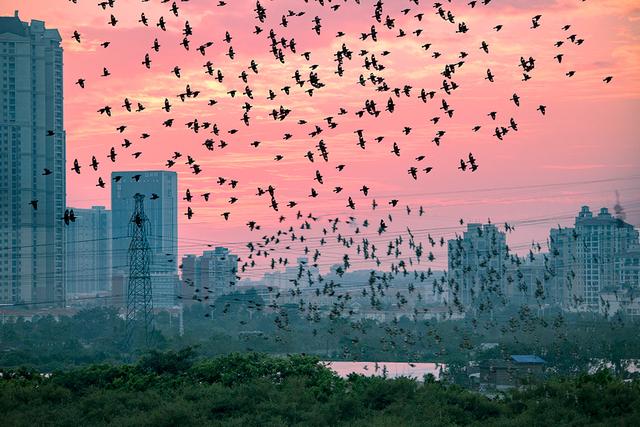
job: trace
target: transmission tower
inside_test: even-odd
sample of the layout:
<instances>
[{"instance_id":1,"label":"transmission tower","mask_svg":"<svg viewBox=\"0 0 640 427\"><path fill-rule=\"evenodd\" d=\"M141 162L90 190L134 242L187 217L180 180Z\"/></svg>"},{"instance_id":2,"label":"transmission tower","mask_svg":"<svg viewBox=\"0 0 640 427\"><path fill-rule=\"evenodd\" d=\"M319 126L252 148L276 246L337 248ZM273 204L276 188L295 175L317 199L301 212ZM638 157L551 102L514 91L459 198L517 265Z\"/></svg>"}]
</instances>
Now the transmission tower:
<instances>
[{"instance_id":1,"label":"transmission tower","mask_svg":"<svg viewBox=\"0 0 640 427\"><path fill-rule=\"evenodd\" d=\"M148 219L144 212L143 195L138 193L134 196L135 204L134 212L130 220L128 236L132 238L128 249L129 271L127 301L126 328L126 341L127 349L142 338L147 348L150 344L150 338L153 327L153 303L150 271L151 253L147 237L148 225Z\"/></svg>"}]
</instances>

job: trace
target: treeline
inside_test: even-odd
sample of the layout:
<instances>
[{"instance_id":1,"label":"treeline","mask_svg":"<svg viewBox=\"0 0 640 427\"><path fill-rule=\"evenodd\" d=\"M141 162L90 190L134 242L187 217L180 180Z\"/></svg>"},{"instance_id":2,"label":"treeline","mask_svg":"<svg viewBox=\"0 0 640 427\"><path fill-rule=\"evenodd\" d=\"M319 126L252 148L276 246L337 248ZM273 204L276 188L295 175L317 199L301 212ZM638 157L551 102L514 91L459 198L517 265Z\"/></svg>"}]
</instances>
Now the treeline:
<instances>
[{"instance_id":1,"label":"treeline","mask_svg":"<svg viewBox=\"0 0 640 427\"><path fill-rule=\"evenodd\" d=\"M640 383L625 382L604 371L591 376L583 375L569 379L556 379L492 399L451 384L435 381L429 376L423 384L408 378L390 379L354 375L344 380L318 363L318 359L308 356L272 357L255 353L235 354L209 359L195 359L191 348L175 352L152 352L145 355L135 364L120 365L102 364L44 375L27 369L5 370L0 381L0 408L3 426L65 426L69 425L166 426L214 425L225 426L446 426L454 425L529 426L640 425Z\"/></svg>"},{"instance_id":2,"label":"treeline","mask_svg":"<svg viewBox=\"0 0 640 427\"><path fill-rule=\"evenodd\" d=\"M408 318L382 323L371 320L356 321L348 318L309 320L295 307L288 308L285 322L283 313L252 313L241 304L233 304L227 309L224 303L216 304L217 309L205 312L200 306L184 311L184 336L178 334L177 319L170 320L166 312L156 316L157 330L153 337L153 348L163 351L195 346L201 356L210 357L237 352L259 352L277 355L292 353L312 354L327 360L342 360L424 362L447 363L463 385L465 374L462 368L469 362L490 358L507 358L511 354L535 354L544 358L552 372L563 375L575 375L589 371L598 363L608 364L621 377L630 375L625 366L631 359L640 359L640 336L637 322L604 320L600 317L584 314L561 318L556 314L535 318L514 313L505 315L503 319L476 324L463 320L436 322L432 321L416 321ZM42 317L31 322L21 321L0 325L0 367L14 368L23 366L47 372L98 363L128 363L140 356L137 351L128 351L124 344L125 322L113 308L95 308L82 311L71 317Z\"/></svg>"}]
</instances>

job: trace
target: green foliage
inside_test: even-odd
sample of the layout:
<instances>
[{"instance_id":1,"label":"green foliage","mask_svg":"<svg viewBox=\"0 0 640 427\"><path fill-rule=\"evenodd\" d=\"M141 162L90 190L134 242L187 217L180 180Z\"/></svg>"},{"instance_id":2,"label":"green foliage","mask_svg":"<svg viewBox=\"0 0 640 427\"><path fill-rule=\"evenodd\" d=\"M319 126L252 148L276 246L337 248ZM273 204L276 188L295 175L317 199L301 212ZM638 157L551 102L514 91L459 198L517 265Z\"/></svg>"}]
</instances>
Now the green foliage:
<instances>
[{"instance_id":1,"label":"green foliage","mask_svg":"<svg viewBox=\"0 0 640 427\"><path fill-rule=\"evenodd\" d=\"M511 354L535 354L544 358L555 374L572 375L593 371L594 367L609 368L618 376L628 378L632 376L626 367L629 360L640 359L640 336L637 322L610 322L591 314L568 314L559 322L556 314L546 313L546 317L521 319L517 313L507 313L501 318L481 326L465 320L447 321L416 321L406 318L384 323L368 320L356 321L344 318L310 320L294 306L288 311L286 328L280 328L275 324L276 313L248 309L246 305L235 303L225 314L225 301L261 301L257 295L240 293L225 296L216 301L212 310L199 306L184 310L185 336L177 335L177 319L171 319L167 313L157 316L157 329L152 340L154 353L147 353L145 361L151 371L158 372L174 369L183 370L195 361L193 357L178 361L183 348L197 348L199 355L209 357L247 352L272 354L301 353L316 355L324 360L374 361L395 362L420 361L445 363L449 368L449 379L463 385L468 379L467 362L493 358L506 358ZM82 311L72 317L43 317L30 322L22 321L0 325L0 367L15 369L22 366L48 372L96 364L132 363L141 353L127 353L123 347L125 323L114 308L96 308ZM482 343L496 343L496 347L487 350L482 348Z\"/></svg>"},{"instance_id":2,"label":"green foliage","mask_svg":"<svg viewBox=\"0 0 640 427\"><path fill-rule=\"evenodd\" d=\"M29 370L5 371L0 382L0 408L5 426L52 425L185 426L208 425L233 426L425 426L474 425L478 426L565 425L640 425L640 383L625 382L607 372L551 380L524 390L514 391L494 400L457 386L435 381L420 383L408 378L389 379L354 375L342 380L331 371L319 364L317 358L307 356L271 357L261 354L234 354L213 359L193 360L193 350L187 349L180 352L148 353L135 365L97 365L55 373L48 378Z\"/></svg>"},{"instance_id":3,"label":"green foliage","mask_svg":"<svg viewBox=\"0 0 640 427\"><path fill-rule=\"evenodd\" d=\"M138 363L138 367L148 372L151 372L157 374L176 374L184 372L192 366L193 360L195 357L195 352L193 348L188 347L178 351L173 351L161 352L155 349L151 350L142 356Z\"/></svg>"},{"instance_id":4,"label":"green foliage","mask_svg":"<svg viewBox=\"0 0 640 427\"><path fill-rule=\"evenodd\" d=\"M61 317L57 320L52 317L43 317L29 321L19 320L15 323L0 324L0 366L9 367L25 366L48 371L96 363L122 361L122 344L124 333L124 323L114 308L94 308L81 311L72 317Z\"/></svg>"}]
</instances>

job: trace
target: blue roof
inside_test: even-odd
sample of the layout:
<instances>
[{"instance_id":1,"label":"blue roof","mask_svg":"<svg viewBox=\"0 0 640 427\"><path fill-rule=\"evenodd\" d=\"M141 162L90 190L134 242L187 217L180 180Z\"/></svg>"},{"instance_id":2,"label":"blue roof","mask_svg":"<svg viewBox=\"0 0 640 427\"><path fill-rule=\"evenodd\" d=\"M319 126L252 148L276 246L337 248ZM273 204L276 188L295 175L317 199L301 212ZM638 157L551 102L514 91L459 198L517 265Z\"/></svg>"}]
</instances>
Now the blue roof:
<instances>
[{"instance_id":1,"label":"blue roof","mask_svg":"<svg viewBox=\"0 0 640 427\"><path fill-rule=\"evenodd\" d=\"M511 359L515 362L517 363L534 364L542 364L546 363L546 361L539 357L535 355L511 355Z\"/></svg>"}]
</instances>

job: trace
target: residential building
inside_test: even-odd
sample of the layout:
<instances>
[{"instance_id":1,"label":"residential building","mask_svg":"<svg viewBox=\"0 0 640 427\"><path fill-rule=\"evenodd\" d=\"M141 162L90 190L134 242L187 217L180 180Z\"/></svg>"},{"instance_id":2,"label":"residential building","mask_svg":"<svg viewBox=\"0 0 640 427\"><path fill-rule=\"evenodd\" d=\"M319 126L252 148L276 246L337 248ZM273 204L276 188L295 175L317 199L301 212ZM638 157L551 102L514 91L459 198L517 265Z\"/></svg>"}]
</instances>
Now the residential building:
<instances>
[{"instance_id":1,"label":"residential building","mask_svg":"<svg viewBox=\"0 0 640 427\"><path fill-rule=\"evenodd\" d=\"M182 261L182 266L181 295L184 302L187 303L195 301L199 301L205 298L214 300L220 296L234 291L237 282L238 262L238 256L231 254L228 248L221 247L217 247L212 251L204 251L201 256L190 254L183 256Z\"/></svg>"},{"instance_id":2,"label":"residential building","mask_svg":"<svg viewBox=\"0 0 640 427\"><path fill-rule=\"evenodd\" d=\"M196 301L194 298L198 292L194 292L197 288L198 257L196 254L187 254L182 257L181 266L182 264L181 273L181 290L180 295L183 303L188 305Z\"/></svg>"},{"instance_id":3,"label":"residential building","mask_svg":"<svg viewBox=\"0 0 640 427\"><path fill-rule=\"evenodd\" d=\"M559 305L559 298L556 291L555 284L549 271L547 254L541 253L535 255L531 254L531 258L527 258L508 268L507 280L508 284L507 289L507 295L508 303L515 306L528 305L535 305L540 307L550 305Z\"/></svg>"},{"instance_id":4,"label":"residential building","mask_svg":"<svg viewBox=\"0 0 640 427\"><path fill-rule=\"evenodd\" d=\"M448 261L449 299L451 304L457 306L459 310L473 310L490 311L500 305L506 304L506 265L509 259L509 253L504 232L499 231L494 224L468 224L467 229L462 236L448 242Z\"/></svg>"},{"instance_id":5,"label":"residential building","mask_svg":"<svg viewBox=\"0 0 640 427\"><path fill-rule=\"evenodd\" d=\"M33 20L29 23L20 21L17 10L14 16L0 18L0 303L15 303L62 304L65 300L64 277L64 224L62 218L65 208L65 131L63 125L63 51L58 30L46 28L43 21Z\"/></svg>"},{"instance_id":6,"label":"residential building","mask_svg":"<svg viewBox=\"0 0 640 427\"><path fill-rule=\"evenodd\" d=\"M90 209L73 209L77 220L70 226L65 228L66 246L65 277L67 299L82 298L106 292L111 291L112 269L111 211L107 210L102 206L95 206Z\"/></svg>"},{"instance_id":7,"label":"residential building","mask_svg":"<svg viewBox=\"0 0 640 427\"><path fill-rule=\"evenodd\" d=\"M621 255L617 261L618 263L616 270L619 274L618 282L620 287L632 289L640 290L640 245L631 247Z\"/></svg>"},{"instance_id":8,"label":"residential building","mask_svg":"<svg viewBox=\"0 0 640 427\"><path fill-rule=\"evenodd\" d=\"M479 377L479 386L482 391L492 390L496 390L500 391L522 386L541 380L544 376L544 369L546 361L539 357L534 355L512 355L506 360L489 360L481 361L479 365L480 374Z\"/></svg>"},{"instance_id":9,"label":"residential building","mask_svg":"<svg viewBox=\"0 0 640 427\"><path fill-rule=\"evenodd\" d=\"M613 289L606 289L601 293L601 297L599 301L599 310L602 315L608 317L619 315L636 319L640 319L640 290L637 288L633 288L623 287L625 288Z\"/></svg>"},{"instance_id":10,"label":"residential building","mask_svg":"<svg viewBox=\"0 0 640 427\"><path fill-rule=\"evenodd\" d=\"M554 287L557 293L560 305L567 310L574 310L583 304L584 298L583 288L581 285L583 276L582 272L583 264L578 262L577 245L577 240L578 236L574 228L559 228L550 229L549 254L551 270L553 274Z\"/></svg>"},{"instance_id":11,"label":"residential building","mask_svg":"<svg viewBox=\"0 0 640 427\"><path fill-rule=\"evenodd\" d=\"M600 295L600 311L603 315L610 316L618 314L634 318L640 318L640 246L633 246L626 251L618 258L616 269L619 275L616 285L603 290Z\"/></svg>"},{"instance_id":12,"label":"residential building","mask_svg":"<svg viewBox=\"0 0 640 427\"><path fill-rule=\"evenodd\" d=\"M232 291L236 281L236 276L238 269L238 256L229 253L229 249L222 247L217 247L212 251L205 251L198 261L198 287L202 288L207 287L215 298Z\"/></svg>"},{"instance_id":13,"label":"residential building","mask_svg":"<svg viewBox=\"0 0 640 427\"><path fill-rule=\"evenodd\" d=\"M606 208L602 208L595 217L588 206L583 206L575 220L575 229L551 230L551 254L554 258L556 276L565 291L565 305L575 310L586 310L599 311L601 292L619 288L624 281L622 268L625 263L624 258L631 250L639 245L638 231L631 225L619 218L613 217ZM625 272L632 275L633 270L632 266L626 266Z\"/></svg>"},{"instance_id":14,"label":"residential building","mask_svg":"<svg viewBox=\"0 0 640 427\"><path fill-rule=\"evenodd\" d=\"M580 260L583 264L583 282L585 303L589 309L599 309L600 291L607 287L617 285L617 281L616 260L624 254L629 248L638 244L638 231L631 225L619 219L612 217L607 208L602 208L597 216L593 215L585 205L576 219L575 229L578 235L578 244L577 253Z\"/></svg>"}]
</instances>

